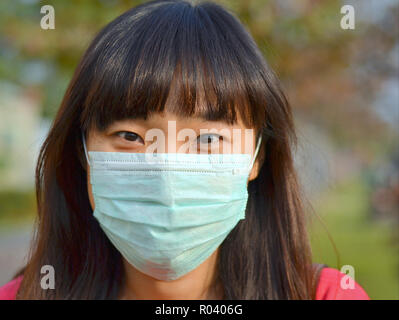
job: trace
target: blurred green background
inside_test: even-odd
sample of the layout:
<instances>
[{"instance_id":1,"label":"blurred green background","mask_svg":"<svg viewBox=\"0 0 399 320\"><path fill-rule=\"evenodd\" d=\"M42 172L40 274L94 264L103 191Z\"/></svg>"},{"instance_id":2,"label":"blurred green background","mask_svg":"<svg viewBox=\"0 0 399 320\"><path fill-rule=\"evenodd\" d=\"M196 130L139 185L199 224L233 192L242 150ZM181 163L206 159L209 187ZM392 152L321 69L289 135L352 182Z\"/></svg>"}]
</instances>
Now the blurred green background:
<instances>
[{"instance_id":1,"label":"blurred green background","mask_svg":"<svg viewBox=\"0 0 399 320\"><path fill-rule=\"evenodd\" d=\"M315 262L324 263L339 269L344 265L352 265L355 270L355 280L360 283L372 299L399 299L398 219L399 209L399 22L399 2L394 0L341 1L337 0L215 0L235 12L254 37L269 63L281 79L294 111L300 141L295 160L307 196L312 206L309 210L309 226ZM63 1L7 0L0 2L0 285L5 284L25 259L35 214L34 167L39 147L59 106L65 90L80 57L94 36L103 26L128 9L142 1L113 0ZM40 29L40 7L49 4L55 8L55 30ZM355 30L343 30L340 26L342 5L351 4L355 10Z\"/></svg>"}]
</instances>

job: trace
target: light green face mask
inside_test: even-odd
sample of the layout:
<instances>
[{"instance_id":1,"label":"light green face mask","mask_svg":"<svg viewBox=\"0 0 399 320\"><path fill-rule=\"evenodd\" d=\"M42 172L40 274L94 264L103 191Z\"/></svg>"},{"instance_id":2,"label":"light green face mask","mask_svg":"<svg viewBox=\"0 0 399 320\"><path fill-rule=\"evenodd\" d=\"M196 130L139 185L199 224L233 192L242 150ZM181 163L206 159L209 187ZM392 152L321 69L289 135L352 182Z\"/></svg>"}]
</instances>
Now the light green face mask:
<instances>
[{"instance_id":1,"label":"light green face mask","mask_svg":"<svg viewBox=\"0 0 399 320\"><path fill-rule=\"evenodd\" d=\"M84 136L83 141L87 160L90 166L90 179L95 206L94 215L108 238L130 264L143 273L160 280L168 281L177 279L196 268L214 252L240 220L245 218L245 212L248 198L247 181L260 146L261 138L259 138L254 156L247 154L216 154L148 153L92 152L87 153Z\"/></svg>"}]
</instances>

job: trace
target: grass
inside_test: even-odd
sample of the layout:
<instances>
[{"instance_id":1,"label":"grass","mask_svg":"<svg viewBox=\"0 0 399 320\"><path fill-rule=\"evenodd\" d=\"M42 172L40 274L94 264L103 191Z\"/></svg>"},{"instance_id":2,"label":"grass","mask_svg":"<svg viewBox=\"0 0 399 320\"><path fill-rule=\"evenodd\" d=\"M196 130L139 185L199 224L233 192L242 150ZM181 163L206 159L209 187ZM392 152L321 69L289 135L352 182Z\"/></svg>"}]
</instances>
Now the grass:
<instances>
[{"instance_id":1,"label":"grass","mask_svg":"<svg viewBox=\"0 0 399 320\"><path fill-rule=\"evenodd\" d=\"M365 290L372 299L399 299L398 245L394 243L393 236L395 225L373 220L369 216L369 193L367 188L360 178L331 189L314 203L314 209L321 218L323 223L314 218L310 231L314 262L324 263L331 267L340 269L342 265L352 265L355 270L355 279ZM329 239L328 233L330 234L338 252L338 257L334 250L334 246ZM327 232L323 226L324 222Z\"/></svg>"},{"instance_id":2,"label":"grass","mask_svg":"<svg viewBox=\"0 0 399 320\"><path fill-rule=\"evenodd\" d=\"M4 232L10 229L28 224L33 223L35 216L36 212L36 208L35 195L33 190L28 191L0 191L0 232Z\"/></svg>"}]
</instances>

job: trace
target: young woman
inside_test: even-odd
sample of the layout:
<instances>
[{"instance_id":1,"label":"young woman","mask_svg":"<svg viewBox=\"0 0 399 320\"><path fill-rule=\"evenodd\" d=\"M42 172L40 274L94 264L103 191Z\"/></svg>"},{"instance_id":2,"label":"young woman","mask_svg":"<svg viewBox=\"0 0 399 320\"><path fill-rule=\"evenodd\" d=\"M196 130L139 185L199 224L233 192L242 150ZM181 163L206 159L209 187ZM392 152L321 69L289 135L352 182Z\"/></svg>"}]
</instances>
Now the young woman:
<instances>
[{"instance_id":1,"label":"young woman","mask_svg":"<svg viewBox=\"0 0 399 320\"><path fill-rule=\"evenodd\" d=\"M305 216L293 163L291 147L296 143L291 110L278 81L251 37L235 16L214 3L194 4L188 1L166 0L148 2L130 10L114 20L98 34L84 55L72 79L39 157L36 174L38 214L35 237L27 265L13 280L0 289L0 298L12 299L369 299L358 283L353 290L340 287L343 275L337 270L313 264L305 226ZM42 266L51 266L54 271L54 289L41 288Z\"/></svg>"}]
</instances>

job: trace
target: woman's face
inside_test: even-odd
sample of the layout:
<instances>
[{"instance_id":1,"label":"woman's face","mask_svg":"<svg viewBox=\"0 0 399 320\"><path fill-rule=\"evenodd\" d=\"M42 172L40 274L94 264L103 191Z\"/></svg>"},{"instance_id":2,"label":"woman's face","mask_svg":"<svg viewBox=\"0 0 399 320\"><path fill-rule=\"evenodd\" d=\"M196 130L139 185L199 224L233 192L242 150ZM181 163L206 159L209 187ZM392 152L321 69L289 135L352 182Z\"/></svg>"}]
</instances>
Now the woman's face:
<instances>
[{"instance_id":1,"label":"woman's face","mask_svg":"<svg viewBox=\"0 0 399 320\"><path fill-rule=\"evenodd\" d=\"M146 119L132 119L113 122L105 131L92 130L88 132L86 143L88 151L144 153L149 152L172 153L247 153L253 155L256 146L255 131L245 126L239 117L236 124L232 125L222 121L211 121L193 117L181 117L166 111L162 113L154 113ZM87 175L89 200L94 211L94 203L90 182L90 167L88 166ZM248 181L255 179L258 173L258 161L256 161L249 176Z\"/></svg>"}]
</instances>

